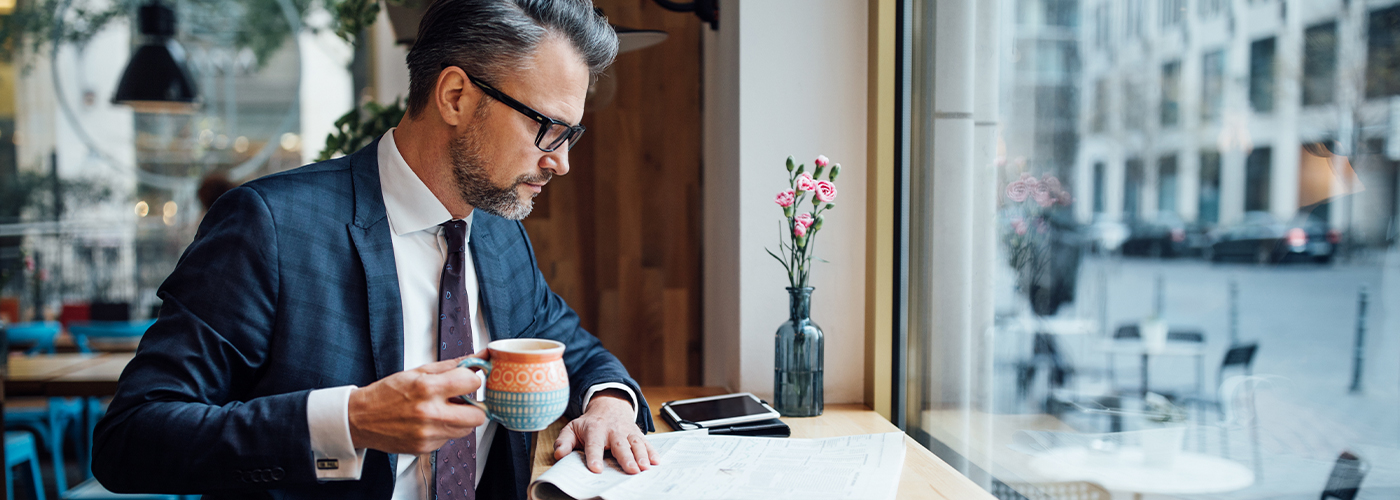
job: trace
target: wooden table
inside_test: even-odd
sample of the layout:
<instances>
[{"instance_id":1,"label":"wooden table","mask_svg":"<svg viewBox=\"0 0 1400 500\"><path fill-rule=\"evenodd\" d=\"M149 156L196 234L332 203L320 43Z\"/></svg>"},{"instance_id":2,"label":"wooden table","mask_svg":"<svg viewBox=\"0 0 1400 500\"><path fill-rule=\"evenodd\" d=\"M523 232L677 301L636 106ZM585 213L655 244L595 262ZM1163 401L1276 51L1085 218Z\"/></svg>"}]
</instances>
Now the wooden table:
<instances>
[{"instance_id":1,"label":"wooden table","mask_svg":"<svg viewBox=\"0 0 1400 500\"><path fill-rule=\"evenodd\" d=\"M897 498L944 499L994 499L991 495L911 438L905 435L906 452ZM781 418L792 429L792 438L820 438L900 431L897 427L864 405L852 404L826 405L823 416L806 418ZM671 432L670 428L659 416L659 406L666 401L723 394L729 391L715 387L643 387L643 393L651 409L657 432ZM536 433L532 477L532 481L554 464L553 443L565 422L561 419L546 430Z\"/></svg>"},{"instance_id":2,"label":"wooden table","mask_svg":"<svg viewBox=\"0 0 1400 500\"><path fill-rule=\"evenodd\" d=\"M119 353L97 354L66 353L61 354L12 357L8 358L8 369L4 379L4 393L7 397L20 396L106 396L115 394L119 377L125 366L134 358L134 353Z\"/></svg>"}]
</instances>

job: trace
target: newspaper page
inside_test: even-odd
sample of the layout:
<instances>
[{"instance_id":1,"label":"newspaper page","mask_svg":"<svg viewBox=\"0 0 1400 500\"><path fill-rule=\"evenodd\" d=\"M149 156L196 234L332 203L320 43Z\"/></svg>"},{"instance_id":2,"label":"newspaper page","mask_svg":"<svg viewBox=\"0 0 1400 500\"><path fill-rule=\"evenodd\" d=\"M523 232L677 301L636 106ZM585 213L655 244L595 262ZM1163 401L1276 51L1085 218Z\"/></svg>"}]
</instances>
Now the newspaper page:
<instances>
[{"instance_id":1,"label":"newspaper page","mask_svg":"<svg viewBox=\"0 0 1400 500\"><path fill-rule=\"evenodd\" d=\"M648 499L671 500L781 500L786 499L879 500L895 498L905 453L904 434L897 432L821 439L803 439L692 435L669 436L665 434L651 437L662 458L662 464L636 475L626 475L610 463L610 470L602 474L593 474L586 469L577 453L559 462L531 485L530 494L535 500L572 499L635 500Z\"/></svg>"}]
</instances>

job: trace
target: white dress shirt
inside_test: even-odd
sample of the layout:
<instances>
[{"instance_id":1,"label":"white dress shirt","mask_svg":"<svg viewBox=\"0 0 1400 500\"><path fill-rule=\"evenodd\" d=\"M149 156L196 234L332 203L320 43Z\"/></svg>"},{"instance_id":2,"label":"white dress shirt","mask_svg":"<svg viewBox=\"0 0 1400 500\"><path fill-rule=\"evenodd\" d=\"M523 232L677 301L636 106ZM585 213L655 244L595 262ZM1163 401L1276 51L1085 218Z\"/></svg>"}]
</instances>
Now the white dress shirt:
<instances>
[{"instance_id":1,"label":"white dress shirt","mask_svg":"<svg viewBox=\"0 0 1400 500\"><path fill-rule=\"evenodd\" d=\"M404 349L404 369L409 370L437 360L438 308L441 273L447 254L440 224L452 219L451 215L406 163L394 141L394 128L380 139L377 150L381 188L390 229L403 313ZM354 385L312 391L308 397L307 417L314 460L335 459L338 465L335 469L316 468L318 480L359 480L366 450L353 448L348 425L348 399ZM431 463L411 454L399 454L397 460L396 481L393 500L423 500L431 498L433 473ZM475 347L480 351L491 340L480 304L479 285L470 250L466 255L463 275ZM479 483L498 424L491 421L475 429L479 451L475 477ZM591 386L584 399L585 409L593 394L602 389L617 388L629 394L636 412L636 396L625 384L608 383ZM467 241L470 245L473 214L464 219L467 226ZM475 395L479 401L484 394L484 384Z\"/></svg>"}]
</instances>

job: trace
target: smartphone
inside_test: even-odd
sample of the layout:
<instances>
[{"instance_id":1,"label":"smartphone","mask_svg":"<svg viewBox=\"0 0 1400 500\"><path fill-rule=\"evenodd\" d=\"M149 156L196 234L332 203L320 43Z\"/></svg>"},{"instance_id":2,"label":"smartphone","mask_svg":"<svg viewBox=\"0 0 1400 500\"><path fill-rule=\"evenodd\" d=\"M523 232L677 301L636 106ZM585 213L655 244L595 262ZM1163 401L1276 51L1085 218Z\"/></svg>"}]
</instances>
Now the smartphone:
<instances>
[{"instance_id":1,"label":"smartphone","mask_svg":"<svg viewBox=\"0 0 1400 500\"><path fill-rule=\"evenodd\" d=\"M749 392L682 400L672 401L663 404L660 411L667 420L679 429L692 429L698 427L709 428L778 418L781 414Z\"/></svg>"}]
</instances>

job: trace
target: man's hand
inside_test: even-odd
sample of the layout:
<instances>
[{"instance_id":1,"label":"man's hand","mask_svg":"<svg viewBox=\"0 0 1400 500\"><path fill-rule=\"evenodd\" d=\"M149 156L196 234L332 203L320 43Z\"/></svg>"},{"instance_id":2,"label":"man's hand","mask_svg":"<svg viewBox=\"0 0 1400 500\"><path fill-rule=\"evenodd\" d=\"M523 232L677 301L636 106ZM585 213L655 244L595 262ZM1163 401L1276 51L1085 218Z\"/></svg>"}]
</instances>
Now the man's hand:
<instances>
[{"instance_id":1,"label":"man's hand","mask_svg":"<svg viewBox=\"0 0 1400 500\"><path fill-rule=\"evenodd\" d=\"M605 449L611 451L615 459L624 471L630 474L638 473L660 463L659 456L634 421L635 413L629 397L624 393L615 389L606 389L595 394L585 413L565 426L556 440L554 458L558 460L569 454L577 447L582 446L585 456L585 463L592 472L601 473L604 468L603 454Z\"/></svg>"},{"instance_id":2,"label":"man's hand","mask_svg":"<svg viewBox=\"0 0 1400 500\"><path fill-rule=\"evenodd\" d=\"M351 392L348 405L348 418L352 443L355 448L370 448L390 453L424 454L436 450L449 440L464 437L486 422L485 414L475 406L447 401L451 397L474 394L481 385L479 377L472 371L457 369L461 358L431 363L412 370L397 373Z\"/></svg>"}]
</instances>

